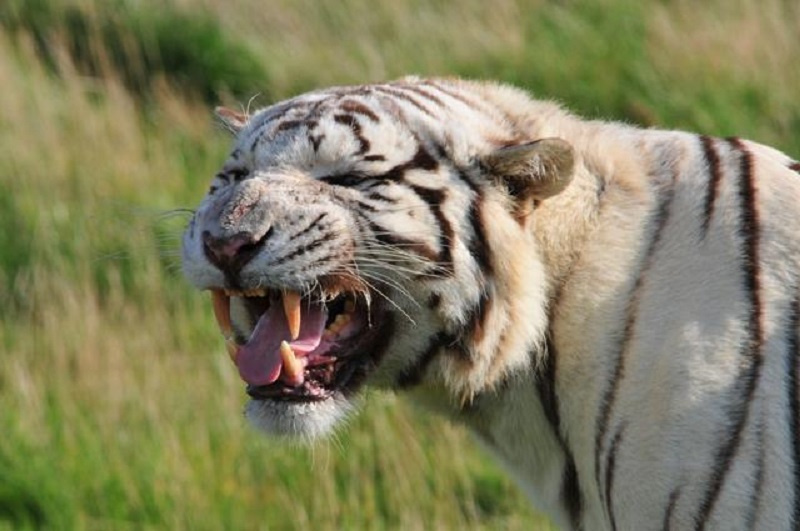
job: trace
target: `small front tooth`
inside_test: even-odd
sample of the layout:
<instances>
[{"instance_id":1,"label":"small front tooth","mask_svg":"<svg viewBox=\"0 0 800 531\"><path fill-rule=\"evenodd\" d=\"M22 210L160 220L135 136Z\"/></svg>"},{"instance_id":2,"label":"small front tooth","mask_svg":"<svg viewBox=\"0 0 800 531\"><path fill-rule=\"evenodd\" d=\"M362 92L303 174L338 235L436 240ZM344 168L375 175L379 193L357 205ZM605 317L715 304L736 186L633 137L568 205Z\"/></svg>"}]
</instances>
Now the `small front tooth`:
<instances>
[{"instance_id":1,"label":"small front tooth","mask_svg":"<svg viewBox=\"0 0 800 531\"><path fill-rule=\"evenodd\" d=\"M283 371L289 382L299 385L303 380L303 363L299 360L289 344L285 341L282 341L280 345L280 353L283 365Z\"/></svg>"},{"instance_id":2,"label":"small front tooth","mask_svg":"<svg viewBox=\"0 0 800 531\"><path fill-rule=\"evenodd\" d=\"M212 292L212 297L213 309L216 320L223 336L228 337L232 335L232 326L230 314L230 297L221 290L215 289Z\"/></svg>"},{"instance_id":3,"label":"small front tooth","mask_svg":"<svg viewBox=\"0 0 800 531\"><path fill-rule=\"evenodd\" d=\"M227 352L235 365L237 362L240 347L233 338L226 338L225 343Z\"/></svg>"},{"instance_id":4,"label":"small front tooth","mask_svg":"<svg viewBox=\"0 0 800 531\"><path fill-rule=\"evenodd\" d=\"M301 310L300 306L301 300L301 295L294 291L285 291L283 294L283 304L286 317L291 338L293 340L297 339L299 336L301 324Z\"/></svg>"}]
</instances>

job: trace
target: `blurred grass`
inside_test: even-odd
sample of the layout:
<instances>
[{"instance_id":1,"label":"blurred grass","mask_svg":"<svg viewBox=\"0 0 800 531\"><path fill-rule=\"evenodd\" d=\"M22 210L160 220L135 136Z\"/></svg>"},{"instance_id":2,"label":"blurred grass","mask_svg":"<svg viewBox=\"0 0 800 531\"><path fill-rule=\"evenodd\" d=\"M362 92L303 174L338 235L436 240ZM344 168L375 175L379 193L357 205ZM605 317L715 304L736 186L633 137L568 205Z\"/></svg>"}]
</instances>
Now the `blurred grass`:
<instances>
[{"instance_id":1,"label":"blurred grass","mask_svg":"<svg viewBox=\"0 0 800 531\"><path fill-rule=\"evenodd\" d=\"M321 85L365 82L415 73L497 78L531 89L540 97L558 99L584 115L719 134L741 134L800 155L799 44L800 8L794 1L693 0L445 1L397 0L391 2L286 0L176 0L168 5L145 1L11 1L0 6L0 312L0 529L548 529L518 492L460 430L386 395L368 395L366 409L336 438L307 449L281 445L252 433L240 416L244 395L215 330L205 296L187 288L178 271L177 250L184 217L178 209L197 203L230 142L210 120L208 101L245 102L255 94L257 106Z\"/></svg>"}]
</instances>

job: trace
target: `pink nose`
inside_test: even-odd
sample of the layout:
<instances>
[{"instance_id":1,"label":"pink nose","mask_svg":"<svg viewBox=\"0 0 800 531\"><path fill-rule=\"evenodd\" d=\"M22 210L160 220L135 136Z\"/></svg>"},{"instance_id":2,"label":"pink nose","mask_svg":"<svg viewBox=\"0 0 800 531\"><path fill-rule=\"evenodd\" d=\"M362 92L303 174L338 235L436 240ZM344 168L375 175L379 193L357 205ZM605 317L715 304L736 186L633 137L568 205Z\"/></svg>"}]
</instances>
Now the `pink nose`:
<instances>
[{"instance_id":1,"label":"pink nose","mask_svg":"<svg viewBox=\"0 0 800 531\"><path fill-rule=\"evenodd\" d=\"M255 238L253 234L246 232L241 232L229 237L215 237L208 231L204 231L202 237L205 254L209 261L221 270L232 272L238 272L248 262L257 255L261 242Z\"/></svg>"}]
</instances>

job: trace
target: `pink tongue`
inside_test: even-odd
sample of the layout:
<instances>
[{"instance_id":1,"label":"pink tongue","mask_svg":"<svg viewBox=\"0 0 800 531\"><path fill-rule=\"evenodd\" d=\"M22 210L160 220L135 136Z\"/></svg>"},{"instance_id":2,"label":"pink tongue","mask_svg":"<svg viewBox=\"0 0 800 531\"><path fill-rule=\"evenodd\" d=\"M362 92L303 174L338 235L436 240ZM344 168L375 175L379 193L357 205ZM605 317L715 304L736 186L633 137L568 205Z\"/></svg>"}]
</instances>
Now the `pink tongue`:
<instances>
[{"instance_id":1,"label":"pink tongue","mask_svg":"<svg viewBox=\"0 0 800 531\"><path fill-rule=\"evenodd\" d=\"M284 311L281 302L273 300L269 308L260 318L247 344L240 348L237 358L237 364L241 378L248 384L257 385L265 385L275 382L280 375L282 364L279 347L282 341L288 341L298 357L314 350L321 341L327 317L327 311L324 305L309 305L303 301L301 308L301 327L299 337L292 342Z\"/></svg>"}]
</instances>

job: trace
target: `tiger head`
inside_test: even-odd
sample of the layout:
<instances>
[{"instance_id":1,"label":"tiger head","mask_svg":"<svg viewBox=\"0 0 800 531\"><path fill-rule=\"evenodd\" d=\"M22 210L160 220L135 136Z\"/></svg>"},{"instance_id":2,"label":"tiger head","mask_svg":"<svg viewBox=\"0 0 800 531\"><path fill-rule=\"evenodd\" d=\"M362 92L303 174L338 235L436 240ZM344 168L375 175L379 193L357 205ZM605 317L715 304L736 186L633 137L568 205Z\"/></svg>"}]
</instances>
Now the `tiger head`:
<instances>
[{"instance_id":1,"label":"tiger head","mask_svg":"<svg viewBox=\"0 0 800 531\"><path fill-rule=\"evenodd\" d=\"M531 101L513 89L467 82L408 79L394 83L329 89L302 95L247 116L219 108L218 115L237 136L234 147L196 211L183 237L183 272L195 287L212 292L215 313L234 362L251 398L245 413L254 424L270 433L311 438L325 433L350 411L360 388L421 389L458 407L495 388L517 371L529 367L547 332L548 276L531 227L538 203L566 189L573 175L573 149L559 138L536 137L529 125L511 115L516 103Z\"/></svg>"}]
</instances>

